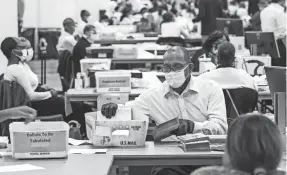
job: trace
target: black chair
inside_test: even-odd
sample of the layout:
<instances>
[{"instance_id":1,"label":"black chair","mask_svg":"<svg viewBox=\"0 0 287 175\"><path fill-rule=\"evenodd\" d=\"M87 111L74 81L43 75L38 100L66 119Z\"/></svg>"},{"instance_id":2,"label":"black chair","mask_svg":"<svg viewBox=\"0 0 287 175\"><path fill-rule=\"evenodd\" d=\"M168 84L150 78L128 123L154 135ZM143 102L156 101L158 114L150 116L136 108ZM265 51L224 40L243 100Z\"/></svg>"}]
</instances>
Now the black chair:
<instances>
[{"instance_id":1,"label":"black chair","mask_svg":"<svg viewBox=\"0 0 287 175\"><path fill-rule=\"evenodd\" d=\"M230 125L235 118L242 114L249 113L254 111L257 105L258 97L258 93L256 90L249 88L238 88L236 89L225 89L223 90L225 99L226 106L227 118L228 125Z\"/></svg>"},{"instance_id":2,"label":"black chair","mask_svg":"<svg viewBox=\"0 0 287 175\"><path fill-rule=\"evenodd\" d=\"M160 45L165 45L176 46L180 46L185 47L186 44L184 39L180 37L159 37L156 43Z\"/></svg>"},{"instance_id":3,"label":"black chair","mask_svg":"<svg viewBox=\"0 0 287 175\"><path fill-rule=\"evenodd\" d=\"M62 85L62 91L65 92L73 86L74 78L75 77L74 72L74 67L72 58L72 54L67 50L59 52L59 63L57 72L59 73Z\"/></svg>"}]
</instances>

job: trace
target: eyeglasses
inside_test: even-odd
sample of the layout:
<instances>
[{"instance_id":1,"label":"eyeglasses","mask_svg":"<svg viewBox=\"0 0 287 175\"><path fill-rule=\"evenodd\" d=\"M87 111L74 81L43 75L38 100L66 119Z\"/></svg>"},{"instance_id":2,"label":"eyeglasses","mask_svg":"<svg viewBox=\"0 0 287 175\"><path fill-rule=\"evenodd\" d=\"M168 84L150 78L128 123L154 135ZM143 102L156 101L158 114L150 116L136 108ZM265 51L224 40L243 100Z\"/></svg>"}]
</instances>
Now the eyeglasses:
<instances>
[{"instance_id":1,"label":"eyeglasses","mask_svg":"<svg viewBox=\"0 0 287 175\"><path fill-rule=\"evenodd\" d=\"M163 65L161 68L161 71L164 73L168 73L172 71L175 72L179 72L187 67L189 64L185 66L181 64L177 64L172 66L167 65Z\"/></svg>"}]
</instances>

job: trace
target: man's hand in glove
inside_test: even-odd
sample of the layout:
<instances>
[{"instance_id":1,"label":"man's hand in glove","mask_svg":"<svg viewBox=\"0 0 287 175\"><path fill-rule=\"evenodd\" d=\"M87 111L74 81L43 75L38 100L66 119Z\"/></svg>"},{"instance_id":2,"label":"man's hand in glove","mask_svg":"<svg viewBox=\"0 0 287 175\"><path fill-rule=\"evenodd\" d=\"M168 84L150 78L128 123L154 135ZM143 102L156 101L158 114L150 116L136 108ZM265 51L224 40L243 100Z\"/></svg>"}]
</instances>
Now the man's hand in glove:
<instances>
[{"instance_id":1,"label":"man's hand in glove","mask_svg":"<svg viewBox=\"0 0 287 175\"><path fill-rule=\"evenodd\" d=\"M118 108L118 105L114 103L109 103L107 104L103 104L101 110L102 115L109 119L115 116Z\"/></svg>"},{"instance_id":2,"label":"man's hand in glove","mask_svg":"<svg viewBox=\"0 0 287 175\"><path fill-rule=\"evenodd\" d=\"M180 124L178 128L179 129L174 130L172 133L177 136L185 135L189 133L193 133L194 127L194 122L190 120L179 119Z\"/></svg>"}]
</instances>

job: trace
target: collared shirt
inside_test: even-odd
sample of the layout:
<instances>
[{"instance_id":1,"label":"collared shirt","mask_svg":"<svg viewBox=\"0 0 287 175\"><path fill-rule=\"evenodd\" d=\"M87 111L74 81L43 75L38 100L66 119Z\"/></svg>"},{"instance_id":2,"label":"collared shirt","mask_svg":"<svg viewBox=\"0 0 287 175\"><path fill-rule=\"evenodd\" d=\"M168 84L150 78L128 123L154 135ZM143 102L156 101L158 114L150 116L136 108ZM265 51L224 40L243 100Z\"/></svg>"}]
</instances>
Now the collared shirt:
<instances>
[{"instance_id":1,"label":"collared shirt","mask_svg":"<svg viewBox=\"0 0 287 175\"><path fill-rule=\"evenodd\" d=\"M232 89L244 87L249 88L256 90L257 90L257 87L255 79L249 75L246 71L242 69L238 69L230 67L226 67L228 68L220 68L207 72L204 73L199 76L200 78L212 80L219 84L220 87L224 89Z\"/></svg>"},{"instance_id":2,"label":"collared shirt","mask_svg":"<svg viewBox=\"0 0 287 175\"><path fill-rule=\"evenodd\" d=\"M286 36L286 15L284 12L284 8L280 5L277 3L271 3L269 6L264 9L263 10L260 15L261 21L261 27L263 32L274 32L275 38L278 39L285 38Z\"/></svg>"},{"instance_id":3,"label":"collared shirt","mask_svg":"<svg viewBox=\"0 0 287 175\"><path fill-rule=\"evenodd\" d=\"M211 81L201 79L196 77L192 77L190 82L184 92L180 95L173 91L170 87L167 82L162 83L158 88L153 88L146 91L133 101L127 102L126 106L130 107L150 117L150 119L155 121L157 125L168 121L175 118L184 119L194 121L195 125L194 129L194 133L201 132L209 134L226 134L227 129L227 125L225 101L222 89L215 83Z\"/></svg>"},{"instance_id":4,"label":"collared shirt","mask_svg":"<svg viewBox=\"0 0 287 175\"><path fill-rule=\"evenodd\" d=\"M58 51L63 51L67 50L71 52L72 54L73 49L77 42L72 34L68 33L64 31L60 34L62 35L59 37L57 48Z\"/></svg>"}]
</instances>

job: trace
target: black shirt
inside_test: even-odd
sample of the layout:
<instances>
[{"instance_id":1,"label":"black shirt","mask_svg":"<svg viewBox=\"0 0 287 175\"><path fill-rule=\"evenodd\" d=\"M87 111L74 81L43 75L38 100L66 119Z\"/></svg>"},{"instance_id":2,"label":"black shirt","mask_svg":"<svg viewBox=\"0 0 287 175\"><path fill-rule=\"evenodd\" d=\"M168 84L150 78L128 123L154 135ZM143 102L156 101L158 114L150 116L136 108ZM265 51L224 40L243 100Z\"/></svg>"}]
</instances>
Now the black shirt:
<instances>
[{"instance_id":1,"label":"black shirt","mask_svg":"<svg viewBox=\"0 0 287 175\"><path fill-rule=\"evenodd\" d=\"M86 57L86 48L91 46L91 44L85 37L81 37L83 38L80 38L74 47L73 52L73 58L72 58L74 62L74 72L76 76L76 73L81 71L80 68L80 60Z\"/></svg>"}]
</instances>

